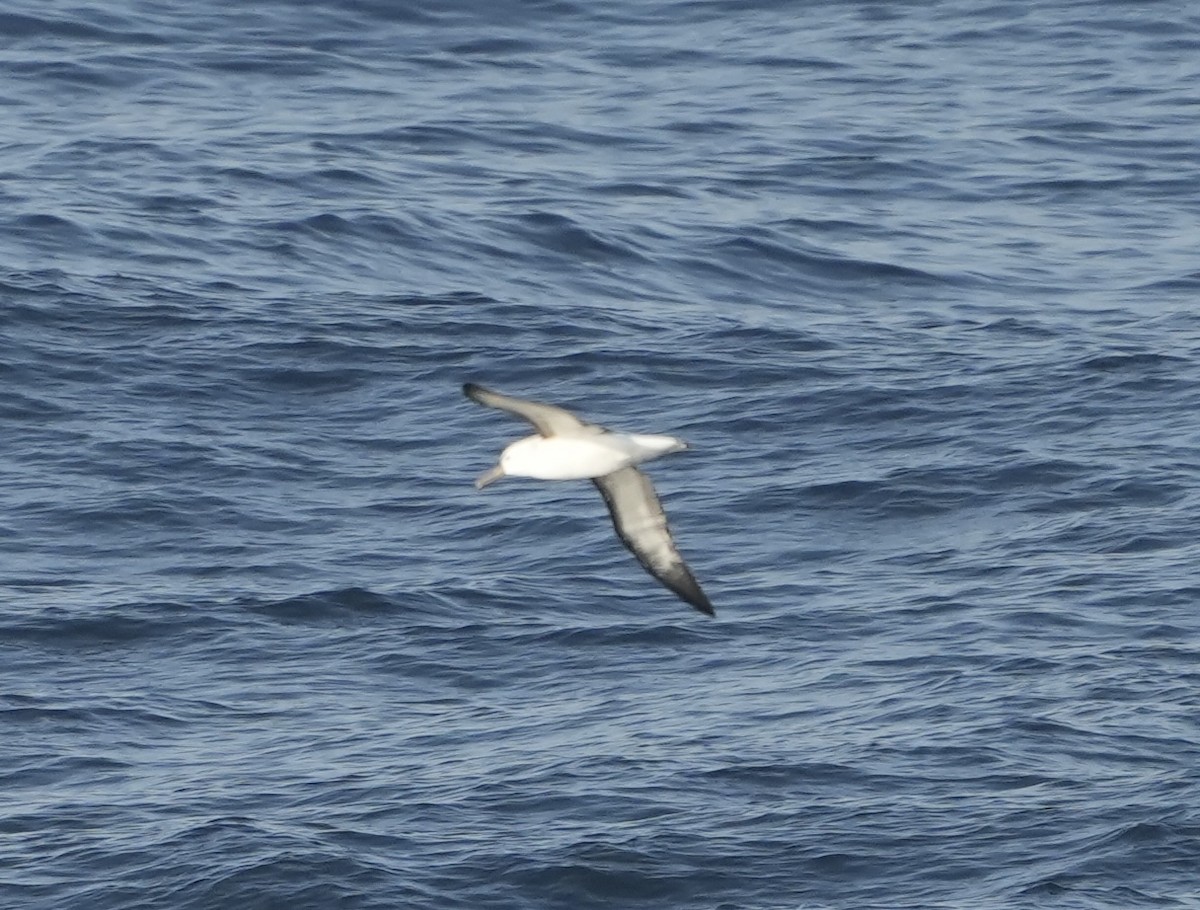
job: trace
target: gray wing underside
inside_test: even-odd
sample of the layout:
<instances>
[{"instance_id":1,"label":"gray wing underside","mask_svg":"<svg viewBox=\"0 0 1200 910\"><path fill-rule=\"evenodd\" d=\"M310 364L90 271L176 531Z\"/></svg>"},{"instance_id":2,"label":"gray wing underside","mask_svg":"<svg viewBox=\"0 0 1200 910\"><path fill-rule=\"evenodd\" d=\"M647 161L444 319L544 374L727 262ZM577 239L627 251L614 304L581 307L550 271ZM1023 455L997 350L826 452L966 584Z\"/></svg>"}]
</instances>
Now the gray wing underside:
<instances>
[{"instance_id":1,"label":"gray wing underside","mask_svg":"<svg viewBox=\"0 0 1200 910\"><path fill-rule=\"evenodd\" d=\"M627 467L594 480L608 507L618 536L648 572L674 593L701 612L711 616L716 615L712 605L675 547L661 503L648 477L633 467Z\"/></svg>"},{"instance_id":2,"label":"gray wing underside","mask_svg":"<svg viewBox=\"0 0 1200 910\"><path fill-rule=\"evenodd\" d=\"M487 389L474 383L468 383L463 386L464 395L477 403L502 410L528 421L544 438L559 435L578 435L582 433L603 432L602 428L583 421L567 410L552 405L520 399Z\"/></svg>"}]
</instances>

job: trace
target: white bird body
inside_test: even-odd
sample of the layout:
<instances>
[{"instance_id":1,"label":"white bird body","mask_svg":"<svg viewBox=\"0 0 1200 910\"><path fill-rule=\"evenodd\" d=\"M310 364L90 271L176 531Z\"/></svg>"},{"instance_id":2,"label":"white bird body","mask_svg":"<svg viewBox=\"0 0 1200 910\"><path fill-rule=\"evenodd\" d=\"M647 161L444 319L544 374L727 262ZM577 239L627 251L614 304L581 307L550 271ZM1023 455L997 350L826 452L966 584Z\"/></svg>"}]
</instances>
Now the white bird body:
<instances>
[{"instance_id":1,"label":"white bird body","mask_svg":"<svg viewBox=\"0 0 1200 910\"><path fill-rule=\"evenodd\" d=\"M582 421L572 413L556 406L519 399L467 382L462 392L474 402L509 412L531 423L538 433L518 440L505 448L497 464L475 481L480 489L505 476L520 476L546 480L592 479L605 501L619 538L652 576L694 608L712 617L714 609L675 546L660 501L650 481L635 465L687 448L686 442L673 436L619 433Z\"/></svg>"},{"instance_id":2,"label":"white bird body","mask_svg":"<svg viewBox=\"0 0 1200 910\"><path fill-rule=\"evenodd\" d=\"M686 448L686 443L674 437L659 435L608 433L544 437L537 435L525 437L509 445L500 456L499 465L504 475L549 480L593 479Z\"/></svg>"}]
</instances>

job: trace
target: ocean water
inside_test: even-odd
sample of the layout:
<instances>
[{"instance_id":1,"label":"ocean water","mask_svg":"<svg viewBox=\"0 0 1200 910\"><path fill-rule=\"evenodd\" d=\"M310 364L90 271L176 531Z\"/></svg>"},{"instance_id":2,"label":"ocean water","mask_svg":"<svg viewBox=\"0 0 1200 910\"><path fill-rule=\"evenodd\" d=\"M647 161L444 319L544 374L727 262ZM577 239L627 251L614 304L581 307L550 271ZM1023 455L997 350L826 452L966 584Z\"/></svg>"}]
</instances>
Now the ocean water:
<instances>
[{"instance_id":1,"label":"ocean water","mask_svg":"<svg viewBox=\"0 0 1200 910\"><path fill-rule=\"evenodd\" d=\"M15 2L0 13L0 908L30 910L158 908L697 908L1200 908L1200 15L1189 3L964 3L480 0L219 4ZM653 582L619 544L592 484L509 480L477 493L471 482L524 427L461 397L464 380L567 405L608 426L685 436L693 448L649 465L683 551L718 611L708 620Z\"/></svg>"}]
</instances>

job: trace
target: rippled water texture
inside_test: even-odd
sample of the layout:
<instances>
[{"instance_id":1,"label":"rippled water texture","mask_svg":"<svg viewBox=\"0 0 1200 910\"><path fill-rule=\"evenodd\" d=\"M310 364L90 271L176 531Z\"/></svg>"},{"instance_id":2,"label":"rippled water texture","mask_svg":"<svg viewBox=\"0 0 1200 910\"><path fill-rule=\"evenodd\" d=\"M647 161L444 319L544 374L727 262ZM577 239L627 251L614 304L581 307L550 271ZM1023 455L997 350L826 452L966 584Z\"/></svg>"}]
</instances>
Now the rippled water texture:
<instances>
[{"instance_id":1,"label":"rippled water texture","mask_svg":"<svg viewBox=\"0 0 1200 910\"><path fill-rule=\"evenodd\" d=\"M1196 156L1200 20L1186 5L1050 2L1016 5L867 3L555 2L140 4L8 4L0 22L0 604L0 905L18 910L312 908L1113 908L1200 906L1199 262L1200 178ZM479 494L470 483L524 427L460 396L464 380L564 404L607 426L684 436L692 448L649 466L682 550L718 611L709 621L653 582L619 544L592 484L507 480Z\"/></svg>"}]
</instances>

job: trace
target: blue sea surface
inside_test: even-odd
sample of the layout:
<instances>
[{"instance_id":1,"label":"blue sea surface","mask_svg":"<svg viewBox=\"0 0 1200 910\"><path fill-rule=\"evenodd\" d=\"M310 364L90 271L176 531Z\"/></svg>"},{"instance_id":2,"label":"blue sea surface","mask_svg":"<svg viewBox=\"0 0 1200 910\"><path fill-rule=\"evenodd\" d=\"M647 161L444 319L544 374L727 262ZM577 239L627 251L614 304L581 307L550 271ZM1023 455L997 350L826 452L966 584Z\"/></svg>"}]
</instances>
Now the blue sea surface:
<instances>
[{"instance_id":1,"label":"blue sea surface","mask_svg":"<svg viewBox=\"0 0 1200 910\"><path fill-rule=\"evenodd\" d=\"M0 908L19 910L374 910L378 908L768 910L1200 907L1200 10L1189 4L1059 0L995 3L470 0L225 4L14 0L0 12ZM703 617L654 581L619 543L593 485L509 479L478 493L471 483L526 426L461 397L464 380L567 406L608 427L684 436L692 449L648 465L683 553L718 611Z\"/></svg>"}]
</instances>

